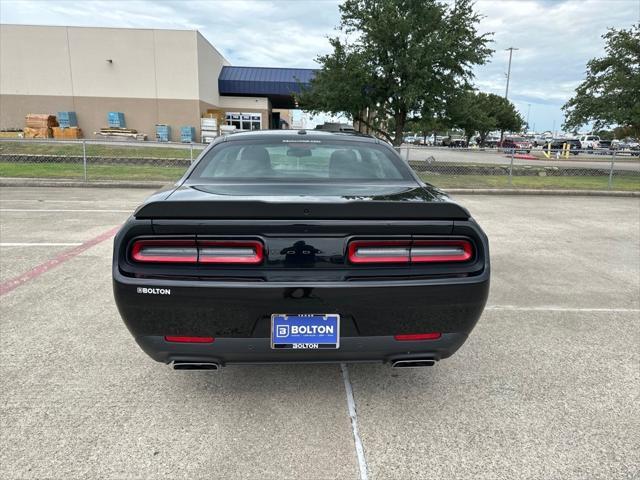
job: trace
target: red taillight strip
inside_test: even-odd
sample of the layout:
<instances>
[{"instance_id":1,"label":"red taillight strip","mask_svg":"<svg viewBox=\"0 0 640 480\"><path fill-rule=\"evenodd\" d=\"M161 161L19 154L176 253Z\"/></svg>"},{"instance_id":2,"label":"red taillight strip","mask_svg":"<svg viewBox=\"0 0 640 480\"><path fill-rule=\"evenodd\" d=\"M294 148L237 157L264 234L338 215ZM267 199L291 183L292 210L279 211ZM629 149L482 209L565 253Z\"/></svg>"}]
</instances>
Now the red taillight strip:
<instances>
[{"instance_id":1,"label":"red taillight strip","mask_svg":"<svg viewBox=\"0 0 640 480\"><path fill-rule=\"evenodd\" d=\"M348 258L351 263L408 263L410 260L410 248L411 242L408 240L387 240L383 241L371 240L357 240L349 243L348 250ZM385 255L384 252L385 248L389 253Z\"/></svg>"},{"instance_id":2,"label":"red taillight strip","mask_svg":"<svg viewBox=\"0 0 640 480\"><path fill-rule=\"evenodd\" d=\"M255 240L207 240L203 241L172 239L141 239L134 242L131 248L131 257L134 261L142 263L182 263L223 264L247 264L256 265L263 262L265 252L262 242Z\"/></svg>"},{"instance_id":3,"label":"red taillight strip","mask_svg":"<svg viewBox=\"0 0 640 480\"><path fill-rule=\"evenodd\" d=\"M411 248L411 263L418 263L443 262L463 262L472 258L473 250L471 243L466 240L415 240Z\"/></svg>"},{"instance_id":4,"label":"red taillight strip","mask_svg":"<svg viewBox=\"0 0 640 480\"><path fill-rule=\"evenodd\" d=\"M214 264L261 264L264 258L264 251L263 244L259 241L210 241L198 241L199 263Z\"/></svg>"},{"instance_id":5,"label":"red taillight strip","mask_svg":"<svg viewBox=\"0 0 640 480\"><path fill-rule=\"evenodd\" d=\"M459 239L435 239L431 240L354 240L348 244L348 258L351 263L358 264L387 263L435 263L464 262L470 260L473 256L473 246L469 240Z\"/></svg>"},{"instance_id":6,"label":"red taillight strip","mask_svg":"<svg viewBox=\"0 0 640 480\"><path fill-rule=\"evenodd\" d=\"M433 333L410 334L404 334L394 335L394 339L397 341L413 341L432 340L436 340L441 338L442 334L438 332L431 332Z\"/></svg>"},{"instance_id":7,"label":"red taillight strip","mask_svg":"<svg viewBox=\"0 0 640 480\"><path fill-rule=\"evenodd\" d=\"M188 336L187 336L165 336L164 338L166 342L183 343L210 343L214 342L215 338L213 337Z\"/></svg>"},{"instance_id":8,"label":"red taillight strip","mask_svg":"<svg viewBox=\"0 0 640 480\"><path fill-rule=\"evenodd\" d=\"M138 240L134 242L131 251L131 256L134 261L145 263L196 263L198 254L195 240L160 240L150 239L148 240Z\"/></svg>"}]
</instances>

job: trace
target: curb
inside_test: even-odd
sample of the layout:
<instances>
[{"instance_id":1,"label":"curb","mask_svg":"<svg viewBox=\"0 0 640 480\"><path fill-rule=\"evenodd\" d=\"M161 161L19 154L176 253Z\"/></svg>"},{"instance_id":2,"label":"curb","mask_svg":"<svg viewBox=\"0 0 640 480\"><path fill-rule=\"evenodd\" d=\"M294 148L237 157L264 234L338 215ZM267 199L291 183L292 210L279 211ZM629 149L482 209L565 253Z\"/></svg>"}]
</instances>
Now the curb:
<instances>
[{"instance_id":1,"label":"curb","mask_svg":"<svg viewBox=\"0 0 640 480\"><path fill-rule=\"evenodd\" d=\"M550 189L444 189L445 193L450 194L494 195L534 195L557 196L590 196L613 197L635 197L640 198L640 191L591 190L572 190Z\"/></svg>"},{"instance_id":2,"label":"curb","mask_svg":"<svg viewBox=\"0 0 640 480\"><path fill-rule=\"evenodd\" d=\"M92 188L140 188L159 189L174 183L173 181L162 182L146 181L88 181L88 182L73 180L49 180L34 178L6 178L0 178L0 187L57 187Z\"/></svg>"},{"instance_id":3,"label":"curb","mask_svg":"<svg viewBox=\"0 0 640 480\"><path fill-rule=\"evenodd\" d=\"M87 182L74 180L48 180L33 178L0 178L0 187L68 187L91 188L136 188L159 189L172 184L171 180L167 182L141 181L137 182L117 181L91 181ZM543 189L512 189L452 188L443 190L448 194L481 195L535 195L558 196L595 196L640 198L640 191L578 190Z\"/></svg>"}]
</instances>

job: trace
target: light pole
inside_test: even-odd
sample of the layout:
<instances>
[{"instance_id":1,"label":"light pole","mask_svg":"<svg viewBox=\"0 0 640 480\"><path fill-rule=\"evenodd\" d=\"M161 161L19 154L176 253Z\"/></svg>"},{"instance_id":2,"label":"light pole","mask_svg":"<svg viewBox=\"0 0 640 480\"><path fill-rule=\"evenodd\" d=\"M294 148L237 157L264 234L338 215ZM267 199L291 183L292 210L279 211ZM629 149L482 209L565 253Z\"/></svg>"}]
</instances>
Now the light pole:
<instances>
[{"instance_id":1,"label":"light pole","mask_svg":"<svg viewBox=\"0 0 640 480\"><path fill-rule=\"evenodd\" d=\"M531 104L529 103L528 102L527 118L526 122L527 128L527 132L531 130L530 127L529 121L530 115ZM534 130L535 132L535 129Z\"/></svg>"},{"instance_id":2,"label":"light pole","mask_svg":"<svg viewBox=\"0 0 640 480\"><path fill-rule=\"evenodd\" d=\"M509 60L508 65L507 80L505 94L505 99L509 98L508 97L509 85L510 79L510 75L512 59L512 55L514 50L518 50L520 49L514 47L510 47L505 50L509 52Z\"/></svg>"}]
</instances>

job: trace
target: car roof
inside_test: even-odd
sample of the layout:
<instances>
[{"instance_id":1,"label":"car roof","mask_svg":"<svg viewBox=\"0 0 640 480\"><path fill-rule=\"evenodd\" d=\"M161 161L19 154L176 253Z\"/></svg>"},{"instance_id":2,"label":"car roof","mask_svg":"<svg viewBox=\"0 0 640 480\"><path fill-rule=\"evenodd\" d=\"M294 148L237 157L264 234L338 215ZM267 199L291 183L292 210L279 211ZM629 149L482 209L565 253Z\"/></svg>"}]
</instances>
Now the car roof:
<instances>
[{"instance_id":1,"label":"car roof","mask_svg":"<svg viewBox=\"0 0 640 480\"><path fill-rule=\"evenodd\" d=\"M324 141L332 139L337 140L351 140L360 142L377 143L384 143L374 137L356 132L337 132L322 130L309 130L301 129L299 130L263 130L233 133L224 137L226 141L254 140L261 139L266 139L271 140L276 139L286 139L311 140L320 140Z\"/></svg>"}]
</instances>

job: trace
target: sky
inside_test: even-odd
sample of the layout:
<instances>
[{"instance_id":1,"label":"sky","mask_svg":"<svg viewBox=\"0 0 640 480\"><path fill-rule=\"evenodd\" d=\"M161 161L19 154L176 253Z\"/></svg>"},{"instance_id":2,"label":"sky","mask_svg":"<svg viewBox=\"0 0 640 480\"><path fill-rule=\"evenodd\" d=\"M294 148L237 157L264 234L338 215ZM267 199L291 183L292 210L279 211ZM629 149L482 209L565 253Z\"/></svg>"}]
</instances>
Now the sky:
<instances>
[{"instance_id":1,"label":"sky","mask_svg":"<svg viewBox=\"0 0 640 480\"><path fill-rule=\"evenodd\" d=\"M330 51L328 36L335 36L340 17L338 0L274 0L236 1L224 0L196 1L180 0L92 1L0 0L0 23L21 24L189 29L198 29L233 65L317 68L316 57ZM513 55L509 96L530 126L537 131L560 130L563 119L561 107L572 95L574 90L584 78L587 60L604 54L604 43L600 37L610 28L627 28L640 22L640 0L478 0L475 9L484 16L479 26L481 32L493 32L493 56L488 64L476 67L474 83L479 90L504 95L505 90L508 53L505 49L512 46L518 48Z\"/></svg>"}]
</instances>

